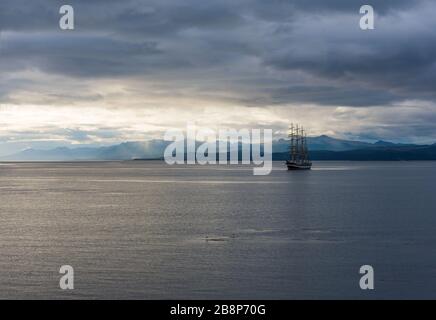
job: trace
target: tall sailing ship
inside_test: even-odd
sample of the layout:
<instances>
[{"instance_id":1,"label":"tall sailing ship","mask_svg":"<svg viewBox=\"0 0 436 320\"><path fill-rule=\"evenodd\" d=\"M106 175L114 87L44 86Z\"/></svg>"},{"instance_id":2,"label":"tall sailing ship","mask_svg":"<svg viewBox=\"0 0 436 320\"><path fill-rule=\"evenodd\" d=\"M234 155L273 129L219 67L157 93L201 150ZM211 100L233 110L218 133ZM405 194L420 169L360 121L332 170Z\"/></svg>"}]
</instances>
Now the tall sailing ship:
<instances>
[{"instance_id":1,"label":"tall sailing ship","mask_svg":"<svg viewBox=\"0 0 436 320\"><path fill-rule=\"evenodd\" d=\"M307 142L307 137L306 132L302 126L291 124L289 131L290 145L290 160L287 160L286 163L288 170L310 170L312 166L312 163L309 158Z\"/></svg>"}]
</instances>

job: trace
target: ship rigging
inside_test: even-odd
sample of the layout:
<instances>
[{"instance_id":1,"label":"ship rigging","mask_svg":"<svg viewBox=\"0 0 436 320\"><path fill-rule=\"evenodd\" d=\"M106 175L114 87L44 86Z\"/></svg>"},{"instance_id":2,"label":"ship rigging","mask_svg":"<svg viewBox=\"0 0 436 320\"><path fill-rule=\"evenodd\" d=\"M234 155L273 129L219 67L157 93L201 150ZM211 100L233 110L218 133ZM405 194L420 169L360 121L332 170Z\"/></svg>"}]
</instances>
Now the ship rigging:
<instances>
[{"instance_id":1,"label":"ship rigging","mask_svg":"<svg viewBox=\"0 0 436 320\"><path fill-rule=\"evenodd\" d=\"M291 124L288 137L290 138L290 160L287 160L286 163L288 170L308 170L312 168L312 163L309 158L309 155L307 141L307 135L305 130L302 126Z\"/></svg>"}]
</instances>

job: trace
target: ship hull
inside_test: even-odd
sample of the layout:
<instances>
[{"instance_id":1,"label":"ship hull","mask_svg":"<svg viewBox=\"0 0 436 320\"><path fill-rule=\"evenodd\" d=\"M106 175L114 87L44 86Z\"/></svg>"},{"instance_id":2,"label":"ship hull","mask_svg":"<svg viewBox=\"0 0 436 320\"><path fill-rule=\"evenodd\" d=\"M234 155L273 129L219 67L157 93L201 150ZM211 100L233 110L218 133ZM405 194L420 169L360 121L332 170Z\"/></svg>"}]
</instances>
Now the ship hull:
<instances>
[{"instance_id":1,"label":"ship hull","mask_svg":"<svg viewBox=\"0 0 436 320\"><path fill-rule=\"evenodd\" d=\"M310 163L304 164L300 164L288 161L286 163L288 170L310 170L312 166L312 164Z\"/></svg>"}]
</instances>

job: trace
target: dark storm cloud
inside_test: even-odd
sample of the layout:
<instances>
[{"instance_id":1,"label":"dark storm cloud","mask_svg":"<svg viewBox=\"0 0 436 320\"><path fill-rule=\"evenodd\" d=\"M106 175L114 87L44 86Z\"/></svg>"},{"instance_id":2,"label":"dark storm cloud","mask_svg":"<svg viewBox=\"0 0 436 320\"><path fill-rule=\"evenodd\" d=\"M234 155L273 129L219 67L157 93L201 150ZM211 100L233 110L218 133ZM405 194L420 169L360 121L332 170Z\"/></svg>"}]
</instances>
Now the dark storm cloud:
<instances>
[{"instance_id":1,"label":"dark storm cloud","mask_svg":"<svg viewBox=\"0 0 436 320\"><path fill-rule=\"evenodd\" d=\"M264 57L263 62L277 70L285 70L292 71L299 70L314 75L319 78L339 82L348 91L354 88L357 94L362 97L362 101L357 103L350 101L349 105L365 104L366 99L369 105L384 104L396 100L413 99L436 100L436 34L435 30L436 24L427 10L436 9L436 5L428 4L419 10L413 11L406 16L399 13L379 20L376 30L368 32L358 30L344 19L342 26L346 26L349 31L341 31L336 24L325 22L321 34L313 34L313 27L308 34L302 27L295 32L289 34L287 38L291 44L269 54ZM307 37L316 39L308 44Z\"/></svg>"},{"instance_id":2,"label":"dark storm cloud","mask_svg":"<svg viewBox=\"0 0 436 320\"><path fill-rule=\"evenodd\" d=\"M160 53L155 42L151 41L130 41L117 38L102 36L90 33L73 33L66 37L59 32L52 33L16 35L11 36L3 35L2 60L0 64L3 70L12 70L36 67L48 72L79 76L87 76L126 75L137 72L141 60Z\"/></svg>"},{"instance_id":3,"label":"dark storm cloud","mask_svg":"<svg viewBox=\"0 0 436 320\"><path fill-rule=\"evenodd\" d=\"M371 2L377 12L376 31L363 31L358 28L361 0L270 0L208 0L142 0L119 1L115 0L70 0L76 12L76 31L62 32L58 27L60 0L2 0L0 4L0 27L2 31L0 68L6 73L34 69L75 78L107 78L137 76L160 83L175 91L187 89L207 95L225 91L233 93L234 101L250 105L300 103L311 103L320 105L361 106L388 105L395 102L414 99L436 101L436 25L433 13L436 9L436 4L431 1L384 0ZM9 86L0 90L0 98L15 87Z\"/></svg>"}]
</instances>

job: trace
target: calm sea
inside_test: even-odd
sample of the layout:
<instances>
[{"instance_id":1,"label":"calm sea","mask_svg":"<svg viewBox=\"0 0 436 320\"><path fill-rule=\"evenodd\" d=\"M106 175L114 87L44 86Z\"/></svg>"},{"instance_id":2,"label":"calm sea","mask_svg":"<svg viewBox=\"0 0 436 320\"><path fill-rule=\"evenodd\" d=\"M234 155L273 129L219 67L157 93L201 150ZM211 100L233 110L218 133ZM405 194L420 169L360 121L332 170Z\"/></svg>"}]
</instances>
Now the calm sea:
<instances>
[{"instance_id":1,"label":"calm sea","mask_svg":"<svg viewBox=\"0 0 436 320\"><path fill-rule=\"evenodd\" d=\"M43 163L0 163L0 298L115 298L152 299L193 298L283 299L306 298L436 298L436 162L316 162L311 172L288 172L278 161L269 176L253 176L250 166L169 166L161 162L133 162ZM375 273L375 291L362 291L359 287L359 267L366 264L373 266ZM70 291L59 290L60 265L74 266L75 289Z\"/></svg>"}]
</instances>

